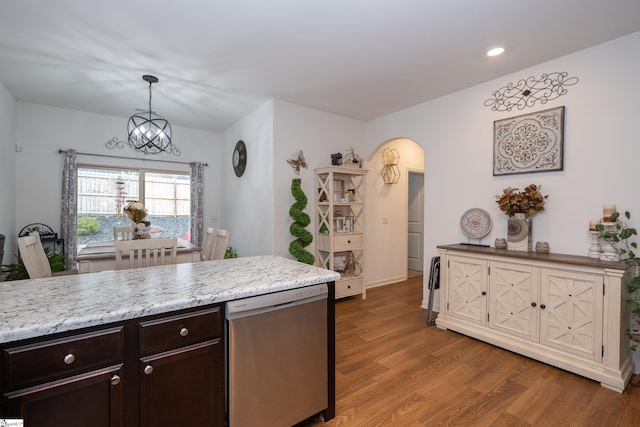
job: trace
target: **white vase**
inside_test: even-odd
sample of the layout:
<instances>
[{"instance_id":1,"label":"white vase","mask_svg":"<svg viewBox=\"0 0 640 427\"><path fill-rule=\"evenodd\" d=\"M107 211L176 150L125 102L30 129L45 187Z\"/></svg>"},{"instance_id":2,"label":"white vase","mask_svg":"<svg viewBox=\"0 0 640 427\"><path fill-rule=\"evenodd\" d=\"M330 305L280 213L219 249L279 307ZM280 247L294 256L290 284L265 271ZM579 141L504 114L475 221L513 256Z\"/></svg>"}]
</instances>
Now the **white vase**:
<instances>
[{"instance_id":1,"label":"white vase","mask_svg":"<svg viewBox=\"0 0 640 427\"><path fill-rule=\"evenodd\" d=\"M519 251L532 251L532 241L531 237L532 223L525 213L515 213L513 217L509 217L508 220L507 248L510 250Z\"/></svg>"}]
</instances>

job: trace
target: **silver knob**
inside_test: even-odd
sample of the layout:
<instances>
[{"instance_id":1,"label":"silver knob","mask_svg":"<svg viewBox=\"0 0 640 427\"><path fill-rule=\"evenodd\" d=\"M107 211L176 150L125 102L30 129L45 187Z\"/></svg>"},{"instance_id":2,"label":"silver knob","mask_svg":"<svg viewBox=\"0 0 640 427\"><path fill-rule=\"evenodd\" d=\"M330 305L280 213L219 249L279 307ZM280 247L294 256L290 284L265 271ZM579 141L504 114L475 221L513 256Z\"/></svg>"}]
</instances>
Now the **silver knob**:
<instances>
[{"instance_id":1,"label":"silver knob","mask_svg":"<svg viewBox=\"0 0 640 427\"><path fill-rule=\"evenodd\" d=\"M121 378L117 375L113 375L113 377L111 379L111 385L113 385L114 386L119 384L121 380Z\"/></svg>"},{"instance_id":2,"label":"silver knob","mask_svg":"<svg viewBox=\"0 0 640 427\"><path fill-rule=\"evenodd\" d=\"M73 363L75 361L75 357L74 355L70 353L65 356L63 360L65 364L69 365Z\"/></svg>"},{"instance_id":3,"label":"silver knob","mask_svg":"<svg viewBox=\"0 0 640 427\"><path fill-rule=\"evenodd\" d=\"M188 335L189 331L187 328L184 327L180 329L180 332L179 332L182 337L184 337Z\"/></svg>"},{"instance_id":4,"label":"silver knob","mask_svg":"<svg viewBox=\"0 0 640 427\"><path fill-rule=\"evenodd\" d=\"M148 375L152 373L153 371L153 367L150 365L146 365L144 369L144 373Z\"/></svg>"}]
</instances>

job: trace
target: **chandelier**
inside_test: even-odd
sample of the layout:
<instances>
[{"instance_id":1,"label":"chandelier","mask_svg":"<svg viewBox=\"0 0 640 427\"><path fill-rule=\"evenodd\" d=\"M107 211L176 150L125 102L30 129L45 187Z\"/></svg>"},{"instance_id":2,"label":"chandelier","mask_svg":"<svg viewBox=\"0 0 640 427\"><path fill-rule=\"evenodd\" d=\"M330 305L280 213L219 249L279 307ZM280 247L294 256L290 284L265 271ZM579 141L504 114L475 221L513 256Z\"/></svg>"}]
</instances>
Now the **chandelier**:
<instances>
[{"instance_id":1,"label":"chandelier","mask_svg":"<svg viewBox=\"0 0 640 427\"><path fill-rule=\"evenodd\" d=\"M143 75L143 80L149 83L149 107L147 111L139 112L133 115L129 118L127 127L128 135L128 145L135 150L147 154L156 154L166 152L176 155L180 155L180 151L172 142L172 134L171 127L168 121L153 111L151 106L152 94L152 84L158 82L158 78L150 75Z\"/></svg>"}]
</instances>

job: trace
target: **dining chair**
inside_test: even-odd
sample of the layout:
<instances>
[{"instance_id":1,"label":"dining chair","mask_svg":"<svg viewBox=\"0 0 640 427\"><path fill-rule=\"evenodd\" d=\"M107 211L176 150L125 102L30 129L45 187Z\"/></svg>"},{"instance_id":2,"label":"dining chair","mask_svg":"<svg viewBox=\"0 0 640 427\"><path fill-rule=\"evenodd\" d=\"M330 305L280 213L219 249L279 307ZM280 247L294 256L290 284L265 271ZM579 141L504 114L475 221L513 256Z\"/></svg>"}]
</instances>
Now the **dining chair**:
<instances>
[{"instance_id":1,"label":"dining chair","mask_svg":"<svg viewBox=\"0 0 640 427\"><path fill-rule=\"evenodd\" d=\"M202 248L201 254L201 258L203 261L210 260L213 250L213 246L215 242L214 236L216 231L212 228L207 228L203 240L201 248Z\"/></svg>"},{"instance_id":2,"label":"dining chair","mask_svg":"<svg viewBox=\"0 0 640 427\"><path fill-rule=\"evenodd\" d=\"M38 231L32 231L29 235L18 238L18 244L20 256L24 264L30 279L51 277L52 273L49 261L42 245Z\"/></svg>"},{"instance_id":3,"label":"dining chair","mask_svg":"<svg viewBox=\"0 0 640 427\"><path fill-rule=\"evenodd\" d=\"M39 232L35 231L31 231L29 235L18 238L18 245L20 258L21 258L30 279L77 274L78 270L76 269L60 271L52 273L51 267L48 256L43 247Z\"/></svg>"},{"instance_id":4,"label":"dining chair","mask_svg":"<svg viewBox=\"0 0 640 427\"><path fill-rule=\"evenodd\" d=\"M171 238L163 238L130 240L115 240L116 270L163 265L176 263L177 247L177 237Z\"/></svg>"},{"instance_id":5,"label":"dining chair","mask_svg":"<svg viewBox=\"0 0 640 427\"><path fill-rule=\"evenodd\" d=\"M114 240L132 240L134 229L134 227L130 226L125 226L123 227L115 227L113 228L114 234Z\"/></svg>"},{"instance_id":6,"label":"dining chair","mask_svg":"<svg viewBox=\"0 0 640 427\"><path fill-rule=\"evenodd\" d=\"M214 240L213 247L209 260L219 260L223 259L226 251L229 239L229 232L226 230L221 230L219 229L214 231Z\"/></svg>"}]
</instances>

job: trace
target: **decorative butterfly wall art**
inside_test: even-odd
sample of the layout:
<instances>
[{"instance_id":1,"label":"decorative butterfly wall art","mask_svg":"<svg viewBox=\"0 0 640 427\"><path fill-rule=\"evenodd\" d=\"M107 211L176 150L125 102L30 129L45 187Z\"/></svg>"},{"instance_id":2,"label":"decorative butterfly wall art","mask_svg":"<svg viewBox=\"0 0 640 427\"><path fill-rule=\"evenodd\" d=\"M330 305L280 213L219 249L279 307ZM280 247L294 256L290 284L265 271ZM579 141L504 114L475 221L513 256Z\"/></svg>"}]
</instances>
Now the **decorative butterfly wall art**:
<instances>
[{"instance_id":1,"label":"decorative butterfly wall art","mask_svg":"<svg viewBox=\"0 0 640 427\"><path fill-rule=\"evenodd\" d=\"M306 160L305 160L302 149L298 152L293 154L293 156L289 159L287 161L293 168L297 175L301 174L300 173L300 169L303 168L307 168Z\"/></svg>"}]
</instances>

